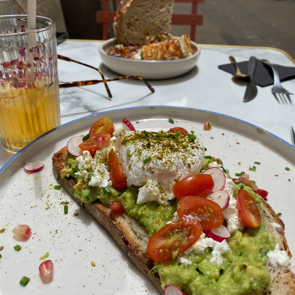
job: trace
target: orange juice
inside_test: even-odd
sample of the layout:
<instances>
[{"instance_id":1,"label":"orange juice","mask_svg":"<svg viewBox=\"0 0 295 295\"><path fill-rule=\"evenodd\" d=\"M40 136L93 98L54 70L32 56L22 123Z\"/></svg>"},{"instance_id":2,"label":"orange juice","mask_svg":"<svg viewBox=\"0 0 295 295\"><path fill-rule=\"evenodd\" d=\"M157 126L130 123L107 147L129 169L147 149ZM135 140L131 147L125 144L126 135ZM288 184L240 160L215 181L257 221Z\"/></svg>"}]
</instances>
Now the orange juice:
<instances>
[{"instance_id":1,"label":"orange juice","mask_svg":"<svg viewBox=\"0 0 295 295\"><path fill-rule=\"evenodd\" d=\"M39 136L52 129L60 125L59 89L58 80L56 79L49 87L40 82L40 85L36 84L34 88L10 88L10 84L6 87L5 91L0 94L0 132L3 146L12 151L17 151Z\"/></svg>"}]
</instances>

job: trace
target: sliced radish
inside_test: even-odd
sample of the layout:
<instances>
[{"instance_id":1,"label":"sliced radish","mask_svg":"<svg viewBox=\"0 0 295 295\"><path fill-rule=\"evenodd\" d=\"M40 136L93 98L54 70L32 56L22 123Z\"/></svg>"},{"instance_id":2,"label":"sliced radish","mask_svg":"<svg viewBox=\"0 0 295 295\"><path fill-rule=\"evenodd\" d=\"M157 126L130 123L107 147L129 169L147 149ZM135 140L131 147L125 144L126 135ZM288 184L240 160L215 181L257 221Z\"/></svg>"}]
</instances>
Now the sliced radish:
<instances>
[{"instance_id":1,"label":"sliced radish","mask_svg":"<svg viewBox=\"0 0 295 295\"><path fill-rule=\"evenodd\" d=\"M204 171L203 170L203 174L208 174L212 176L214 182L214 186L212 192L214 192L222 190L224 188L226 181L226 177L224 173L220 168L216 167L213 167L209 168Z\"/></svg>"},{"instance_id":2,"label":"sliced radish","mask_svg":"<svg viewBox=\"0 0 295 295\"><path fill-rule=\"evenodd\" d=\"M257 189L257 193L264 199L266 199L268 195L268 192L265 190L261 189Z\"/></svg>"},{"instance_id":3,"label":"sliced radish","mask_svg":"<svg viewBox=\"0 0 295 295\"><path fill-rule=\"evenodd\" d=\"M231 235L228 229L223 225L222 224L219 228L211 230L205 230L203 231L207 236L208 237L213 239L214 240L218 242L222 242L224 240L228 240L231 236Z\"/></svg>"},{"instance_id":4,"label":"sliced radish","mask_svg":"<svg viewBox=\"0 0 295 295\"><path fill-rule=\"evenodd\" d=\"M68 141L67 145L67 149L70 154L74 157L77 157L82 155L82 151L79 146L83 141L82 136L74 136Z\"/></svg>"},{"instance_id":5,"label":"sliced radish","mask_svg":"<svg viewBox=\"0 0 295 295\"><path fill-rule=\"evenodd\" d=\"M166 287L165 285L164 291L164 295L185 295L179 288L173 285L167 285Z\"/></svg>"},{"instance_id":6,"label":"sliced radish","mask_svg":"<svg viewBox=\"0 0 295 295\"><path fill-rule=\"evenodd\" d=\"M223 190L215 192L214 192L207 196L207 199L211 200L216 203L220 206L222 210L224 210L228 207L229 203L230 197L227 191Z\"/></svg>"},{"instance_id":7,"label":"sliced radish","mask_svg":"<svg viewBox=\"0 0 295 295\"><path fill-rule=\"evenodd\" d=\"M36 160L29 162L24 165L24 169L25 171L30 173L37 172L43 169L44 168L44 164L40 161L39 160Z\"/></svg>"},{"instance_id":8,"label":"sliced radish","mask_svg":"<svg viewBox=\"0 0 295 295\"><path fill-rule=\"evenodd\" d=\"M131 122L124 118L122 121L122 123L124 130L129 131L135 131L135 129Z\"/></svg>"}]
</instances>

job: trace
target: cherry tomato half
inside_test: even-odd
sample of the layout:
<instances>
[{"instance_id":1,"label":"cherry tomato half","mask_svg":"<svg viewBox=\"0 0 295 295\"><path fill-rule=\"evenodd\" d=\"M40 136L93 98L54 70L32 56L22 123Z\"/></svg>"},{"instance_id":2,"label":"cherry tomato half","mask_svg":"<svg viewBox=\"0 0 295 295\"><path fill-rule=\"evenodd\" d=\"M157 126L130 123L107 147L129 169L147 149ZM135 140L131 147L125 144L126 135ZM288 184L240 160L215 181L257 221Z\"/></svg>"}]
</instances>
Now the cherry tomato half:
<instances>
[{"instance_id":1,"label":"cherry tomato half","mask_svg":"<svg viewBox=\"0 0 295 295\"><path fill-rule=\"evenodd\" d=\"M93 124L89 131L90 137L100 134L108 133L112 135L114 131L114 128L113 123L110 119L106 118L103 118L97 121L97 122Z\"/></svg>"},{"instance_id":2,"label":"cherry tomato half","mask_svg":"<svg viewBox=\"0 0 295 295\"><path fill-rule=\"evenodd\" d=\"M94 136L93 136L83 142L79 145L80 149L84 151L87 150L89 151L92 156L99 150L109 145L109 141L111 137L112 136L108 133L103 134Z\"/></svg>"},{"instance_id":3,"label":"cherry tomato half","mask_svg":"<svg viewBox=\"0 0 295 295\"><path fill-rule=\"evenodd\" d=\"M179 127L175 127L173 128L172 128L167 131L168 133L172 133L179 132L184 134L188 134L188 132L183 128Z\"/></svg>"},{"instance_id":4,"label":"cherry tomato half","mask_svg":"<svg viewBox=\"0 0 295 295\"><path fill-rule=\"evenodd\" d=\"M189 218L183 218L168 224L161 229L153 235L150 239L148 243L147 250L148 255L154 260L158 262L167 260L172 258L174 253L177 251L177 255L183 252L196 243L200 236L202 232L202 228L201 224L197 221L193 219Z\"/></svg>"},{"instance_id":5,"label":"cherry tomato half","mask_svg":"<svg viewBox=\"0 0 295 295\"><path fill-rule=\"evenodd\" d=\"M118 214L122 214L124 210L124 208L121 202L119 201L111 201L109 204L109 206L113 213Z\"/></svg>"},{"instance_id":6,"label":"cherry tomato half","mask_svg":"<svg viewBox=\"0 0 295 295\"><path fill-rule=\"evenodd\" d=\"M216 203L208 199L202 197L192 196L188 196L183 198L178 202L177 209L177 214L180 219L187 215L191 215L197 219L202 225L204 230L210 230L215 229L221 226L224 220L224 216L223 216L221 207Z\"/></svg>"},{"instance_id":7,"label":"cherry tomato half","mask_svg":"<svg viewBox=\"0 0 295 295\"><path fill-rule=\"evenodd\" d=\"M112 149L109 154L108 157L108 161L110 176L110 178L112 182L113 187L117 188L118 189L123 189L127 187L127 179L125 175L122 167L117 154L115 153L113 149Z\"/></svg>"},{"instance_id":8,"label":"cherry tomato half","mask_svg":"<svg viewBox=\"0 0 295 295\"><path fill-rule=\"evenodd\" d=\"M239 216L243 222L247 227L258 227L261 223L261 216L260 211L254 199L249 193L242 189L239 189L237 197L237 207Z\"/></svg>"},{"instance_id":9,"label":"cherry tomato half","mask_svg":"<svg viewBox=\"0 0 295 295\"><path fill-rule=\"evenodd\" d=\"M264 199L266 199L268 195L268 192L265 190L261 189L257 189L257 193Z\"/></svg>"},{"instance_id":10,"label":"cherry tomato half","mask_svg":"<svg viewBox=\"0 0 295 295\"><path fill-rule=\"evenodd\" d=\"M194 175L183 179L174 185L173 190L174 195L178 199L180 199L187 196L193 196L206 197L211 193L214 186L214 182L212 176L208 174L201 174L197 175Z\"/></svg>"}]
</instances>

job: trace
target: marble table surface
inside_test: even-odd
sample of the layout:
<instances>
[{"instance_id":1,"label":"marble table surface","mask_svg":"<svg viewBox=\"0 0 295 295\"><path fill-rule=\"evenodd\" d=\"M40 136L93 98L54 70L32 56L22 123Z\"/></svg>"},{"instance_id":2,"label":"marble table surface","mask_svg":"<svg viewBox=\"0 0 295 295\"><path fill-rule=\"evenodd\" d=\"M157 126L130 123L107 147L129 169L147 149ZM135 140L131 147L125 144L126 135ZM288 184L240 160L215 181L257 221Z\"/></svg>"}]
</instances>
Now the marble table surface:
<instances>
[{"instance_id":1,"label":"marble table surface","mask_svg":"<svg viewBox=\"0 0 295 295\"><path fill-rule=\"evenodd\" d=\"M60 89L61 124L101 111L116 109L144 106L153 106L157 105L187 107L211 111L235 117L260 127L291 143L290 136L290 126L295 124L295 99L292 95L293 105L279 104L271 93L271 86L265 87L258 87L258 96L250 102L243 103L246 82L234 83L230 74L218 69L218 65L229 63L228 55L233 55L238 62L248 60L250 56L255 56L260 59L264 58L274 63L286 66L295 66L291 59L281 51L268 48L260 48L201 45L201 55L195 67L188 73L180 77L164 80L148 80L154 88L156 93L151 94L148 88L140 81L130 80L109 82L109 86L113 95L112 101L108 99L104 84L99 84L90 86ZM104 74L106 78L113 78L121 76L111 71L102 63L98 49L102 43L97 41L86 41L68 40L58 46L57 50L59 54L99 68ZM59 60L58 64L59 72L59 80L63 82L83 80L100 79L99 74L92 70L77 64ZM13 155L0 146L0 169ZM291 92L295 94L295 80L283 82L283 86Z\"/></svg>"}]
</instances>

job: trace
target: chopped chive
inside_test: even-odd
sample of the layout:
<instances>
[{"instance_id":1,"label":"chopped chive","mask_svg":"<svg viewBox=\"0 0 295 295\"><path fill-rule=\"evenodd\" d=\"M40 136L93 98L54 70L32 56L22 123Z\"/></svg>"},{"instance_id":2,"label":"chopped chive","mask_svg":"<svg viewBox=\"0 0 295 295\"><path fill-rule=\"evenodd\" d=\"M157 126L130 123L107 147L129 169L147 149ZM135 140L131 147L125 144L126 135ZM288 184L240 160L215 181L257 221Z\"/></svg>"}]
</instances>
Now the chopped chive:
<instances>
[{"instance_id":1,"label":"chopped chive","mask_svg":"<svg viewBox=\"0 0 295 295\"><path fill-rule=\"evenodd\" d=\"M64 205L64 214L67 214L68 212L68 206L66 205Z\"/></svg>"},{"instance_id":2,"label":"chopped chive","mask_svg":"<svg viewBox=\"0 0 295 295\"><path fill-rule=\"evenodd\" d=\"M86 200L91 201L91 199L92 199L90 195L88 195L84 198L86 198Z\"/></svg>"},{"instance_id":3,"label":"chopped chive","mask_svg":"<svg viewBox=\"0 0 295 295\"><path fill-rule=\"evenodd\" d=\"M209 129L211 129L211 125L209 121L208 124Z\"/></svg>"},{"instance_id":4,"label":"chopped chive","mask_svg":"<svg viewBox=\"0 0 295 295\"><path fill-rule=\"evenodd\" d=\"M267 203L268 199L267 198L264 199Z\"/></svg>"},{"instance_id":5,"label":"chopped chive","mask_svg":"<svg viewBox=\"0 0 295 295\"><path fill-rule=\"evenodd\" d=\"M54 189L61 190L62 186L60 185L56 185L55 184Z\"/></svg>"},{"instance_id":6,"label":"chopped chive","mask_svg":"<svg viewBox=\"0 0 295 295\"><path fill-rule=\"evenodd\" d=\"M241 184L241 182L239 181L233 183L237 184Z\"/></svg>"},{"instance_id":7,"label":"chopped chive","mask_svg":"<svg viewBox=\"0 0 295 295\"><path fill-rule=\"evenodd\" d=\"M158 132L152 132L150 133L157 134L158 134Z\"/></svg>"},{"instance_id":8,"label":"chopped chive","mask_svg":"<svg viewBox=\"0 0 295 295\"><path fill-rule=\"evenodd\" d=\"M282 213L277 213L277 216L280 216L278 217L282 216Z\"/></svg>"},{"instance_id":9,"label":"chopped chive","mask_svg":"<svg viewBox=\"0 0 295 295\"><path fill-rule=\"evenodd\" d=\"M26 286L29 282L30 280L31 279L25 276L23 276L19 282L22 286Z\"/></svg>"},{"instance_id":10,"label":"chopped chive","mask_svg":"<svg viewBox=\"0 0 295 295\"><path fill-rule=\"evenodd\" d=\"M15 247L14 245L14 249L17 251L20 251L22 249L20 245L16 245Z\"/></svg>"},{"instance_id":11,"label":"chopped chive","mask_svg":"<svg viewBox=\"0 0 295 295\"><path fill-rule=\"evenodd\" d=\"M251 171L255 171L254 172L256 171L256 167L249 167L250 172Z\"/></svg>"},{"instance_id":12,"label":"chopped chive","mask_svg":"<svg viewBox=\"0 0 295 295\"><path fill-rule=\"evenodd\" d=\"M109 171L109 167L108 163L106 163L106 167L107 171Z\"/></svg>"},{"instance_id":13,"label":"chopped chive","mask_svg":"<svg viewBox=\"0 0 295 295\"><path fill-rule=\"evenodd\" d=\"M190 138L190 142L194 142L195 138L196 140L196 135L190 134L188 134L189 138Z\"/></svg>"},{"instance_id":14,"label":"chopped chive","mask_svg":"<svg viewBox=\"0 0 295 295\"><path fill-rule=\"evenodd\" d=\"M242 184L240 187L240 189L244 189L244 185Z\"/></svg>"},{"instance_id":15,"label":"chopped chive","mask_svg":"<svg viewBox=\"0 0 295 295\"><path fill-rule=\"evenodd\" d=\"M254 162L254 164L260 165L262 163L260 162Z\"/></svg>"},{"instance_id":16,"label":"chopped chive","mask_svg":"<svg viewBox=\"0 0 295 295\"><path fill-rule=\"evenodd\" d=\"M242 173L235 173L235 176L240 176L246 173L244 172L240 172Z\"/></svg>"},{"instance_id":17,"label":"chopped chive","mask_svg":"<svg viewBox=\"0 0 295 295\"><path fill-rule=\"evenodd\" d=\"M126 145L127 140L124 138L121 143L124 145L125 143Z\"/></svg>"},{"instance_id":18,"label":"chopped chive","mask_svg":"<svg viewBox=\"0 0 295 295\"><path fill-rule=\"evenodd\" d=\"M141 132L146 136L150 135L149 134L148 132L144 130L144 131Z\"/></svg>"},{"instance_id":19,"label":"chopped chive","mask_svg":"<svg viewBox=\"0 0 295 295\"><path fill-rule=\"evenodd\" d=\"M73 189L71 192L73 196L75 191L75 190Z\"/></svg>"},{"instance_id":20,"label":"chopped chive","mask_svg":"<svg viewBox=\"0 0 295 295\"><path fill-rule=\"evenodd\" d=\"M113 142L116 143L116 139L114 139Z\"/></svg>"},{"instance_id":21,"label":"chopped chive","mask_svg":"<svg viewBox=\"0 0 295 295\"><path fill-rule=\"evenodd\" d=\"M131 155L131 154L130 150L127 150L127 156L130 157Z\"/></svg>"},{"instance_id":22,"label":"chopped chive","mask_svg":"<svg viewBox=\"0 0 295 295\"><path fill-rule=\"evenodd\" d=\"M204 147L204 151L207 151L207 149L208 148Z\"/></svg>"},{"instance_id":23,"label":"chopped chive","mask_svg":"<svg viewBox=\"0 0 295 295\"><path fill-rule=\"evenodd\" d=\"M92 177L92 174L90 173L88 173L87 178L88 181L90 181Z\"/></svg>"},{"instance_id":24,"label":"chopped chive","mask_svg":"<svg viewBox=\"0 0 295 295\"><path fill-rule=\"evenodd\" d=\"M203 158L207 159L211 159L213 157L209 156L206 156Z\"/></svg>"},{"instance_id":25,"label":"chopped chive","mask_svg":"<svg viewBox=\"0 0 295 295\"><path fill-rule=\"evenodd\" d=\"M2 258L2 254L0 254L0 258Z\"/></svg>"},{"instance_id":26,"label":"chopped chive","mask_svg":"<svg viewBox=\"0 0 295 295\"><path fill-rule=\"evenodd\" d=\"M82 136L82 141L84 142L86 140L90 138L90 134L85 135L83 138Z\"/></svg>"},{"instance_id":27,"label":"chopped chive","mask_svg":"<svg viewBox=\"0 0 295 295\"><path fill-rule=\"evenodd\" d=\"M149 149L150 149L150 143L147 143L146 147Z\"/></svg>"},{"instance_id":28,"label":"chopped chive","mask_svg":"<svg viewBox=\"0 0 295 295\"><path fill-rule=\"evenodd\" d=\"M221 134L224 135L224 133Z\"/></svg>"},{"instance_id":29,"label":"chopped chive","mask_svg":"<svg viewBox=\"0 0 295 295\"><path fill-rule=\"evenodd\" d=\"M289 167L285 167L285 170L288 171L291 169Z\"/></svg>"},{"instance_id":30,"label":"chopped chive","mask_svg":"<svg viewBox=\"0 0 295 295\"><path fill-rule=\"evenodd\" d=\"M73 167L75 168L72 168L72 172L75 173L78 171L77 168Z\"/></svg>"},{"instance_id":31,"label":"chopped chive","mask_svg":"<svg viewBox=\"0 0 295 295\"><path fill-rule=\"evenodd\" d=\"M47 253L43 255L43 256L39 258L39 260L43 260L47 258L48 256L49 258L49 252L47 252Z\"/></svg>"},{"instance_id":32,"label":"chopped chive","mask_svg":"<svg viewBox=\"0 0 295 295\"><path fill-rule=\"evenodd\" d=\"M111 191L109 187L104 187L103 190L104 194L111 194Z\"/></svg>"},{"instance_id":33,"label":"chopped chive","mask_svg":"<svg viewBox=\"0 0 295 295\"><path fill-rule=\"evenodd\" d=\"M152 159L153 158L149 157L143 160L143 162L144 164L152 160Z\"/></svg>"},{"instance_id":34,"label":"chopped chive","mask_svg":"<svg viewBox=\"0 0 295 295\"><path fill-rule=\"evenodd\" d=\"M158 137L154 136L151 138L154 140L158 140Z\"/></svg>"},{"instance_id":35,"label":"chopped chive","mask_svg":"<svg viewBox=\"0 0 295 295\"><path fill-rule=\"evenodd\" d=\"M84 169L88 172L90 172L92 170L89 168Z\"/></svg>"},{"instance_id":36,"label":"chopped chive","mask_svg":"<svg viewBox=\"0 0 295 295\"><path fill-rule=\"evenodd\" d=\"M174 124L174 120L171 118L170 117L168 121L170 122L168 123Z\"/></svg>"},{"instance_id":37,"label":"chopped chive","mask_svg":"<svg viewBox=\"0 0 295 295\"><path fill-rule=\"evenodd\" d=\"M252 180L253 183L256 184L256 181Z\"/></svg>"},{"instance_id":38,"label":"chopped chive","mask_svg":"<svg viewBox=\"0 0 295 295\"><path fill-rule=\"evenodd\" d=\"M141 150L138 150L138 154L141 155L142 154Z\"/></svg>"},{"instance_id":39,"label":"chopped chive","mask_svg":"<svg viewBox=\"0 0 295 295\"><path fill-rule=\"evenodd\" d=\"M191 130L191 134L194 134L194 132L195 131Z\"/></svg>"},{"instance_id":40,"label":"chopped chive","mask_svg":"<svg viewBox=\"0 0 295 295\"><path fill-rule=\"evenodd\" d=\"M156 38L160 43L162 41L160 37L157 35L156 34Z\"/></svg>"}]
</instances>

